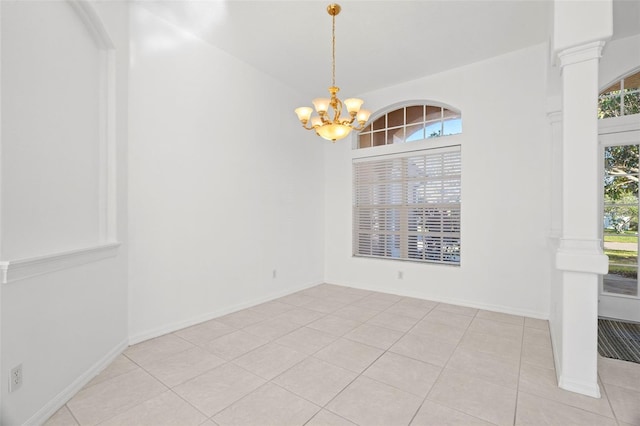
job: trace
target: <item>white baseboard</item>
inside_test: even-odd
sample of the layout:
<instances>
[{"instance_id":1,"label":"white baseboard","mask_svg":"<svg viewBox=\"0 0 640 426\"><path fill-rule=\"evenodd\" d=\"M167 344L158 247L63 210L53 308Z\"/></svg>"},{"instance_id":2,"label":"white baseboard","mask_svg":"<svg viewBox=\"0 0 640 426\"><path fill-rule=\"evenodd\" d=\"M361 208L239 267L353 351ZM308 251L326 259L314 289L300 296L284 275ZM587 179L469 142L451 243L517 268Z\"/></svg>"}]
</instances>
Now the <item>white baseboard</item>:
<instances>
[{"instance_id":1,"label":"white baseboard","mask_svg":"<svg viewBox=\"0 0 640 426\"><path fill-rule=\"evenodd\" d=\"M598 383L586 382L565 377L561 375L558 381L558 386L563 389L569 391L581 394L595 398L601 398L601 395Z\"/></svg>"},{"instance_id":2,"label":"white baseboard","mask_svg":"<svg viewBox=\"0 0 640 426\"><path fill-rule=\"evenodd\" d=\"M112 349L97 362L62 391L47 403L30 418L25 423L25 425L40 425L44 423L88 383L108 366L127 348L128 344L126 338Z\"/></svg>"},{"instance_id":3,"label":"white baseboard","mask_svg":"<svg viewBox=\"0 0 640 426\"><path fill-rule=\"evenodd\" d=\"M321 281L292 287L266 297L255 299L187 320L174 323L132 336L119 343L97 362L41 408L23 424L25 425L40 425L44 423L64 405L89 382L107 367L130 345L159 336L227 314L263 303L321 284Z\"/></svg>"},{"instance_id":4,"label":"white baseboard","mask_svg":"<svg viewBox=\"0 0 640 426\"><path fill-rule=\"evenodd\" d=\"M392 294L400 296L416 298L468 307L509 314L545 320L549 320L549 312L545 311L537 311L525 309L520 309L502 305L496 305L455 298L439 297L433 297L421 293L399 289L391 291L387 288L383 289L351 284L339 283L341 284L326 282L335 285L344 286L366 290Z\"/></svg>"},{"instance_id":5,"label":"white baseboard","mask_svg":"<svg viewBox=\"0 0 640 426\"><path fill-rule=\"evenodd\" d=\"M550 320L549 329L550 333L552 348L552 352L554 360L555 371L556 375L557 382L559 384L562 373L562 367L560 355L559 350L560 352L560 342L557 340L561 338L554 333L554 328L551 323L551 318Z\"/></svg>"},{"instance_id":6,"label":"white baseboard","mask_svg":"<svg viewBox=\"0 0 640 426\"><path fill-rule=\"evenodd\" d=\"M282 297L323 283L323 281L319 281L291 287L287 289L262 298L254 299L214 311L185 320L172 323L133 335L129 337L129 345L133 345L147 340L168 334L184 328L204 322L213 319L244 309Z\"/></svg>"}]
</instances>

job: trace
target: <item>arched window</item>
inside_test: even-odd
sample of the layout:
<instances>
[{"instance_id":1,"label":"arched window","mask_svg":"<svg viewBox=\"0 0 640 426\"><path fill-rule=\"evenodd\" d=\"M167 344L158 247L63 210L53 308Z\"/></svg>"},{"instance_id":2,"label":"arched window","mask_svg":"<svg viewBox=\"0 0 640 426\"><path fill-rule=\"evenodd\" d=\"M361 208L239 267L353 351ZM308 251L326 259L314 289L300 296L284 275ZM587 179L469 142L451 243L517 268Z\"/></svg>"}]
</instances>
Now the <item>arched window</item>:
<instances>
[{"instance_id":1,"label":"arched window","mask_svg":"<svg viewBox=\"0 0 640 426\"><path fill-rule=\"evenodd\" d=\"M386 153L375 150L357 152L353 160L353 256L386 258L455 265L459 265L461 257L461 183L462 159L459 139L453 137L450 145L439 143L432 147L410 143L437 137L461 133L461 112L445 107L422 104L402 107L375 118L358 136L357 149L394 145L386 148Z\"/></svg>"},{"instance_id":2,"label":"arched window","mask_svg":"<svg viewBox=\"0 0 640 426\"><path fill-rule=\"evenodd\" d=\"M402 143L455 134L461 133L462 122L460 112L445 107L423 104L403 107L387 113L374 119L358 136L358 148L363 148Z\"/></svg>"},{"instance_id":3,"label":"arched window","mask_svg":"<svg viewBox=\"0 0 640 426\"><path fill-rule=\"evenodd\" d=\"M640 70L632 74L627 76L608 87L600 93L598 101L598 118L601 119L636 114L640 114Z\"/></svg>"}]
</instances>

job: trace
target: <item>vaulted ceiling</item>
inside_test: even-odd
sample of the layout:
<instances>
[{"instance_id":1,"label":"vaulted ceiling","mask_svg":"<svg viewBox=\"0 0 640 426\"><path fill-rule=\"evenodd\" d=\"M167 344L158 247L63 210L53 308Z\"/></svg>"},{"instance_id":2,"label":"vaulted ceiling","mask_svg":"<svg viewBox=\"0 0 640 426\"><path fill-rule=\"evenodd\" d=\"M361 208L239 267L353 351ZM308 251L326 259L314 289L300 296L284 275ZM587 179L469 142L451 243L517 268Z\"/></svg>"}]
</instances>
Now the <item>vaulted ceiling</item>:
<instances>
[{"instance_id":1,"label":"vaulted ceiling","mask_svg":"<svg viewBox=\"0 0 640 426\"><path fill-rule=\"evenodd\" d=\"M433 74L547 41L550 37L553 5L552 0L469 0L381 1L339 0L343 10L336 18L336 64L337 85L345 89L343 95L347 96ZM295 1L185 0L181 1L143 0L139 4L171 23L188 30L206 41L304 93L320 97L319 90L331 84L331 18L325 10L330 1L301 0ZM617 39L640 33L640 2L635 0L614 0L614 16Z\"/></svg>"}]
</instances>

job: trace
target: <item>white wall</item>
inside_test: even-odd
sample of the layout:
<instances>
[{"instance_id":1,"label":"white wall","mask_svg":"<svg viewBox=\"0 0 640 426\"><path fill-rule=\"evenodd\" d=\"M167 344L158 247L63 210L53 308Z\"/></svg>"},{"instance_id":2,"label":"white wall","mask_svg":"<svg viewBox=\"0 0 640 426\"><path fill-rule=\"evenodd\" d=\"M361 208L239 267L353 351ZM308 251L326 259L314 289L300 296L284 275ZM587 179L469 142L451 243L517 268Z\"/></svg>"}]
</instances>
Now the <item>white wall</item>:
<instances>
[{"instance_id":1,"label":"white wall","mask_svg":"<svg viewBox=\"0 0 640 426\"><path fill-rule=\"evenodd\" d=\"M129 163L130 287L130 336L133 343L302 287L321 282L323 277L323 141L298 127L293 109L306 101L289 88L222 51L165 22L138 4L131 8L130 137ZM271 277L274 268L278 271L276 280Z\"/></svg>"},{"instance_id":2,"label":"white wall","mask_svg":"<svg viewBox=\"0 0 640 426\"><path fill-rule=\"evenodd\" d=\"M430 100L448 104L462 111L463 135L449 137L453 143L462 143L462 258L460 267L351 257L351 239L352 201L351 150L349 142L327 147L325 151L326 219L326 254L325 281L330 282L468 305L544 318L548 318L550 269L547 238L549 233L550 209L550 139L546 109L547 46L539 45L432 76L361 95L371 109L378 110L394 104L414 100ZM405 272L402 280L397 278L397 271Z\"/></svg>"},{"instance_id":3,"label":"white wall","mask_svg":"<svg viewBox=\"0 0 640 426\"><path fill-rule=\"evenodd\" d=\"M98 168L99 144L86 142L99 140L99 127L100 51L75 10L65 2L3 2L3 87L3 133L5 140L3 147L3 219L6 224L1 235L2 259L20 259L89 245L98 241L98 175L92 171Z\"/></svg>"},{"instance_id":4,"label":"white wall","mask_svg":"<svg viewBox=\"0 0 640 426\"><path fill-rule=\"evenodd\" d=\"M554 0L553 17L554 21L553 32L553 45L556 52L579 45L585 44L594 41L605 40L611 37L613 29L613 0L578 1ZM580 16L580 20L575 18Z\"/></svg>"},{"instance_id":5,"label":"white wall","mask_svg":"<svg viewBox=\"0 0 640 426\"><path fill-rule=\"evenodd\" d=\"M54 254L96 246L107 242L103 231L105 204L104 129L106 111L101 92L103 51L86 24L88 18L67 2L1 2L2 32L2 161L1 165L2 245L2 262L9 263L9 281L0 285L2 308L1 391L2 393L2 425L38 424L48 417L127 344L126 246L110 251L109 258L22 279L12 279L15 260L44 256L45 265L61 266ZM111 203L118 226L109 240L124 240L126 235L126 154L127 122L128 8L124 2L100 2L84 10L94 11L97 24L102 21L115 47L115 78L117 82L112 100L114 124L111 128L116 148L117 195ZM8 394L7 384L10 368L22 363L25 384L16 391ZM27 262L29 274L38 272L39 262ZM84 255L63 256L63 262L75 262Z\"/></svg>"},{"instance_id":6,"label":"white wall","mask_svg":"<svg viewBox=\"0 0 640 426\"><path fill-rule=\"evenodd\" d=\"M604 47L600 63L599 82L599 88L601 91L633 70L637 70L640 66L640 34L635 36L619 39L609 42Z\"/></svg>"}]
</instances>

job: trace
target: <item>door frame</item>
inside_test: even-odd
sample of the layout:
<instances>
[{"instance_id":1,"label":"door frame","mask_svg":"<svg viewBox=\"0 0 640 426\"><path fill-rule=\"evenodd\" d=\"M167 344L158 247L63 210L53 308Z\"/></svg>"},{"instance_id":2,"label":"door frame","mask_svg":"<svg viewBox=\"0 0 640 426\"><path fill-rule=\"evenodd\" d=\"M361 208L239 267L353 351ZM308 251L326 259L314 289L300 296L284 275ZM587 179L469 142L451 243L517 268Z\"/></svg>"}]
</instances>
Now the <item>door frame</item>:
<instances>
[{"instance_id":1,"label":"door frame","mask_svg":"<svg viewBox=\"0 0 640 426\"><path fill-rule=\"evenodd\" d=\"M623 145L640 145L640 116L636 115L599 119L598 139L599 143L600 175L604 177L604 148L608 146ZM634 296L610 293L605 293L603 288L604 274L599 278L598 316L636 322L640 322L640 287L638 295ZM603 227L602 227L604 211L604 196L602 188L602 180L600 180L599 196L601 217L599 234L604 248Z\"/></svg>"}]
</instances>

